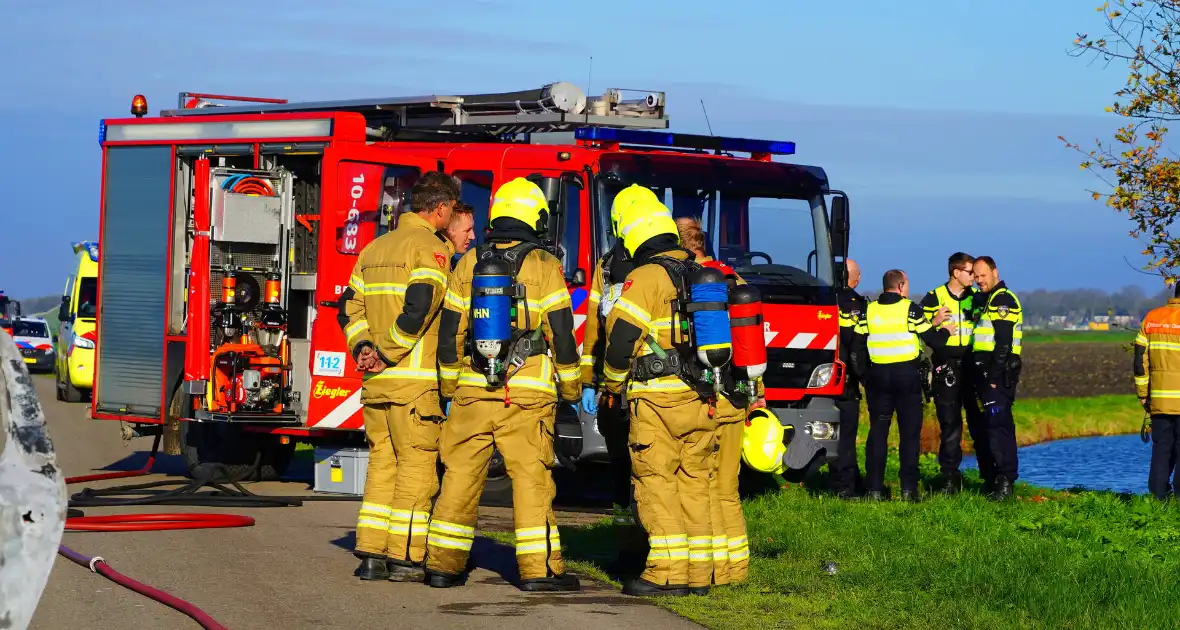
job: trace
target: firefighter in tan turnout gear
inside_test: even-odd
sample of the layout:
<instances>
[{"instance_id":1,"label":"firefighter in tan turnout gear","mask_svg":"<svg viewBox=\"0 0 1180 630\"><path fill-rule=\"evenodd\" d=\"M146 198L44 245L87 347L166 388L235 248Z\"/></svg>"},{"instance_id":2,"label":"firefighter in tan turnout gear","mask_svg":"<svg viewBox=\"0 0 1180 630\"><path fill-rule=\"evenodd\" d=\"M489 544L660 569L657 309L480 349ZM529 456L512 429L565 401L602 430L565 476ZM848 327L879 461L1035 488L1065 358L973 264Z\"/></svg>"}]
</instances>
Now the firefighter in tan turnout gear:
<instances>
[{"instance_id":1,"label":"firefighter in tan turnout gear","mask_svg":"<svg viewBox=\"0 0 1180 630\"><path fill-rule=\"evenodd\" d=\"M739 494L739 476L741 465L741 451L747 413L746 407L737 407L726 395L718 396L715 415L717 421L716 448L712 458L712 474L710 486L711 518L713 525L714 584L722 585L744 581L748 572L749 554L746 527ZM707 255L704 248L705 236L697 219L685 216L676 220L681 242L686 249L694 254L696 262L719 269L725 274L727 280L735 284L746 283L730 266ZM761 398L762 382L758 379L759 399L751 408L766 406Z\"/></svg>"},{"instance_id":2,"label":"firefighter in tan turnout gear","mask_svg":"<svg viewBox=\"0 0 1180 630\"><path fill-rule=\"evenodd\" d=\"M355 574L366 580L421 581L431 503L438 489L437 466L438 444L443 417L439 400L436 355L440 311L449 278L450 244L438 231L446 227L460 191L452 178L440 172L424 173L411 190L412 211L401 215L395 230L376 239L363 249L354 268L345 305L347 341L359 368L364 370L361 398L366 438L371 448L363 499L358 518L355 554L362 560Z\"/></svg>"},{"instance_id":3,"label":"firefighter in tan turnout gear","mask_svg":"<svg viewBox=\"0 0 1180 630\"><path fill-rule=\"evenodd\" d=\"M502 185L495 194L489 215L491 228L483 245L467 252L457 264L448 287L441 320L439 354L442 393L452 401L439 446L446 470L429 529L426 570L430 587L450 587L461 583L474 537L478 505L493 448L499 448L512 482L517 560L521 591L571 591L580 588L576 577L565 572L556 520L551 506L556 492L551 470L555 466L554 433L558 398L577 403L580 391L579 363L570 298L559 260L541 247L550 208L541 190L533 183L519 177Z\"/></svg>"},{"instance_id":4,"label":"firefighter in tan turnout gear","mask_svg":"<svg viewBox=\"0 0 1180 630\"><path fill-rule=\"evenodd\" d=\"M612 502L614 522L618 525L629 525L635 523L630 508L632 500L631 489L630 456L627 445L628 419L621 396L600 390L603 356L606 340L601 328L619 296L625 279L634 267L624 248L619 225L622 209L641 198L652 201L659 201L650 189L634 184L616 194L611 207L611 230L617 239L610 250L599 259L595 267L589 294L581 360L583 393L581 406L585 412L596 415L597 426L606 443L610 464Z\"/></svg>"},{"instance_id":5,"label":"firefighter in tan turnout gear","mask_svg":"<svg viewBox=\"0 0 1180 630\"><path fill-rule=\"evenodd\" d=\"M650 548L642 575L625 583L623 593L630 595L667 595L708 594L713 568L713 542L709 500L711 465L717 425L701 393L682 377L675 365L695 360L676 343L681 337L673 334L673 301L680 295L672 278L696 269L690 253L680 248L676 223L662 202L641 200L623 210L622 220L624 245L636 265L624 283L621 294L608 316L605 329L607 339L603 372L606 390L621 394L625 384L631 419L629 442L639 521L648 534Z\"/></svg>"}]
</instances>

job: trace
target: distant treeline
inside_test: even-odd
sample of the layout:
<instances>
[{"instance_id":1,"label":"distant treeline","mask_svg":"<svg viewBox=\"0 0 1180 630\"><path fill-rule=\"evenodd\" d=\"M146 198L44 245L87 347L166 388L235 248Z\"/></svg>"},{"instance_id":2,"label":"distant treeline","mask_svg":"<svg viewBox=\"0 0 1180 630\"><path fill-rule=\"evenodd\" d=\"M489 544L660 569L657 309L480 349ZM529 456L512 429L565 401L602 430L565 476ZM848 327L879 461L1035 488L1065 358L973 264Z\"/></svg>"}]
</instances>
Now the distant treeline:
<instances>
[{"instance_id":1,"label":"distant treeline","mask_svg":"<svg viewBox=\"0 0 1180 630\"><path fill-rule=\"evenodd\" d=\"M61 297L56 295L31 298L25 298L18 300L21 304L22 313L25 315L30 315L42 313L49 311L58 307L61 302Z\"/></svg>"},{"instance_id":2,"label":"distant treeline","mask_svg":"<svg viewBox=\"0 0 1180 630\"><path fill-rule=\"evenodd\" d=\"M1153 308L1165 304L1172 295L1172 289L1164 289L1153 295L1148 295L1140 286L1128 285L1112 293L1098 289L1082 289L1054 290L1038 289L1030 291L1017 291L1024 310L1025 320L1033 324L1041 323L1053 316L1065 316L1068 321L1075 322L1087 320L1094 316L1107 315L1112 309L1115 315L1129 315L1138 320ZM868 299L874 299L879 292L863 293ZM910 295L913 300L920 300L924 294Z\"/></svg>"}]
</instances>

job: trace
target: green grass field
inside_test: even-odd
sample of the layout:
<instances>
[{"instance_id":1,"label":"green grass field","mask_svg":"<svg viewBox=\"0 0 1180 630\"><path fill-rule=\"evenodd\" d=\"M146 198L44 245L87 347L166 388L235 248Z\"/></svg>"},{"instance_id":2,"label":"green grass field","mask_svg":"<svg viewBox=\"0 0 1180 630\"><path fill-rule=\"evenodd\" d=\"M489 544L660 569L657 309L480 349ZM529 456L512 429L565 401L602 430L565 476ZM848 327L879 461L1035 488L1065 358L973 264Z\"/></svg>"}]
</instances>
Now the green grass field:
<instances>
[{"instance_id":1,"label":"green grass field","mask_svg":"<svg viewBox=\"0 0 1180 630\"><path fill-rule=\"evenodd\" d=\"M1031 344L1048 343L1128 343L1132 342L1137 334L1136 330L1117 329L1108 331L1070 331L1032 330L1024 332L1023 337L1024 341Z\"/></svg>"},{"instance_id":2,"label":"green grass field","mask_svg":"<svg viewBox=\"0 0 1180 630\"><path fill-rule=\"evenodd\" d=\"M996 505L974 493L930 499L920 504L847 502L792 487L745 502L752 559L750 577L745 584L714 588L709 597L663 598L659 604L710 628L1164 628L1180 624L1180 582L1174 578L1180 568L1180 505L1099 493L1047 493L1020 485L1020 499ZM563 551L576 571L619 585L620 576L606 574L620 533L609 521L594 526L561 528ZM933 475L934 464L926 457L923 473ZM834 576L822 569L827 562L837 563ZM511 536L497 535L498 540L510 542Z\"/></svg>"},{"instance_id":3,"label":"green grass field","mask_svg":"<svg viewBox=\"0 0 1180 630\"><path fill-rule=\"evenodd\" d=\"M1025 446L1056 439L1135 433L1139 430L1145 413L1134 395L1103 395L1086 397L1019 399L1013 409L1018 445ZM934 405L928 402L924 407L922 442L923 452L934 452L938 446L938 423ZM869 425L866 405L862 399L860 421L858 427L858 442L863 444L867 439ZM891 427L890 444L896 445L898 438L896 421ZM964 447L969 452L973 450L966 430L964 430Z\"/></svg>"}]
</instances>

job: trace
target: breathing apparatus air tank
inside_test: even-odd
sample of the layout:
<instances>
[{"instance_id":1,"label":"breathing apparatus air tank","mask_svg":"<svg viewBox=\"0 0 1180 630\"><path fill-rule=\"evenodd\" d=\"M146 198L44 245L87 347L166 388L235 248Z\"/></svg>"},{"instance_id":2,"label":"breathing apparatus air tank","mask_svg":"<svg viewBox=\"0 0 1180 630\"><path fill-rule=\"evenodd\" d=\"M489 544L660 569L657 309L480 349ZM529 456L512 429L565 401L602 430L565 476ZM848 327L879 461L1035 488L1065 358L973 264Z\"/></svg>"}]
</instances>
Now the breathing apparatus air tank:
<instances>
[{"instance_id":1,"label":"breathing apparatus air tank","mask_svg":"<svg viewBox=\"0 0 1180 630\"><path fill-rule=\"evenodd\" d=\"M755 391L755 381L765 373L767 365L767 354L763 324L763 312L760 293L755 287L748 285L737 285L729 289L729 312L732 340L734 367L743 369L747 378L751 396Z\"/></svg>"},{"instance_id":2,"label":"breathing apparatus air tank","mask_svg":"<svg viewBox=\"0 0 1180 630\"><path fill-rule=\"evenodd\" d=\"M698 359L713 372L714 391L719 394L722 388L721 370L732 357L731 327L727 310L728 302L728 286L723 273L719 270L703 266L690 280L690 302L689 309L692 320Z\"/></svg>"},{"instance_id":3,"label":"breathing apparatus air tank","mask_svg":"<svg viewBox=\"0 0 1180 630\"><path fill-rule=\"evenodd\" d=\"M487 259L477 262L473 270L472 287L472 339L476 352L486 360L485 377L490 385L498 385L503 353L511 339L512 313L512 285L511 268L507 262L495 259Z\"/></svg>"}]
</instances>

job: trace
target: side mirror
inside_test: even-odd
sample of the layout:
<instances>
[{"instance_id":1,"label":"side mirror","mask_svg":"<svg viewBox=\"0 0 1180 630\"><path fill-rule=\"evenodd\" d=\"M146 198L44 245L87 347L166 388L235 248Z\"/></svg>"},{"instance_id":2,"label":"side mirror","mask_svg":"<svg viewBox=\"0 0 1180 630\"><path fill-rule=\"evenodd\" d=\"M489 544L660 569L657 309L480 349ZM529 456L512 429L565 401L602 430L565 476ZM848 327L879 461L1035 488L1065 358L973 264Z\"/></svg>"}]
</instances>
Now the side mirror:
<instances>
[{"instance_id":1,"label":"side mirror","mask_svg":"<svg viewBox=\"0 0 1180 630\"><path fill-rule=\"evenodd\" d=\"M832 201L830 234L833 258L843 259L847 257L849 246L850 228L849 205L847 196L843 192L833 191L834 197Z\"/></svg>"},{"instance_id":2,"label":"side mirror","mask_svg":"<svg viewBox=\"0 0 1180 630\"><path fill-rule=\"evenodd\" d=\"M577 268L571 277L568 281L571 286L576 287L581 287L586 285L586 272L581 268Z\"/></svg>"},{"instance_id":3,"label":"side mirror","mask_svg":"<svg viewBox=\"0 0 1180 630\"><path fill-rule=\"evenodd\" d=\"M58 320L62 322L70 320L68 307L70 298L63 296L61 305L59 306L58 315Z\"/></svg>"}]
</instances>

